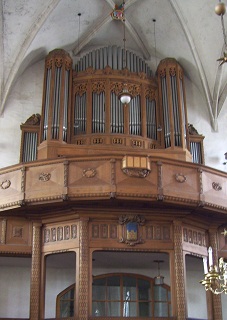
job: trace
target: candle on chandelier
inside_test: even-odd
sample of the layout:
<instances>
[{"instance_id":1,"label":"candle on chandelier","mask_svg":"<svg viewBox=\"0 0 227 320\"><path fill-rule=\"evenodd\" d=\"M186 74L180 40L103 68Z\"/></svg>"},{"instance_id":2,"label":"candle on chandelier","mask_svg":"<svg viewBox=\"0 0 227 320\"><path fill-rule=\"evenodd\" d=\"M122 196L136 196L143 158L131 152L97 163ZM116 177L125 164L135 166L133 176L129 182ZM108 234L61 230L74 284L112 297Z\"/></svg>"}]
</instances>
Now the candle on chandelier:
<instances>
[{"instance_id":1,"label":"candle on chandelier","mask_svg":"<svg viewBox=\"0 0 227 320\"><path fill-rule=\"evenodd\" d=\"M213 266L213 261L212 248L210 247L209 246L208 251L209 263L209 267Z\"/></svg>"},{"instance_id":2,"label":"candle on chandelier","mask_svg":"<svg viewBox=\"0 0 227 320\"><path fill-rule=\"evenodd\" d=\"M205 274L209 273L208 272L207 259L207 257L204 257L203 259L204 273Z\"/></svg>"}]
</instances>

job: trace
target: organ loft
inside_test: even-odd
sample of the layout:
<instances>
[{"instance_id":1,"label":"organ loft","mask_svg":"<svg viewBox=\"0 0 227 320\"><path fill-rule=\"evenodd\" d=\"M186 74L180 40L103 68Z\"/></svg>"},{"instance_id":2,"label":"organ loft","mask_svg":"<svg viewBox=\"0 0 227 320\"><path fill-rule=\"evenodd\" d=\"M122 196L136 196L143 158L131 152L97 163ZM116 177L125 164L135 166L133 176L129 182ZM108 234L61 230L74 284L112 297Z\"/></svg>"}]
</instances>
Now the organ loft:
<instances>
[{"instance_id":1,"label":"organ loft","mask_svg":"<svg viewBox=\"0 0 227 320\"><path fill-rule=\"evenodd\" d=\"M195 310L197 319L222 320L222 306L221 297L205 291L199 282L203 277L203 258L207 256L207 247L212 246L216 265L219 257L227 258L226 221L227 206L226 193L226 173L204 166L203 137L192 125L188 124L184 72L178 61L172 58L166 58L160 62L154 75L144 60L132 52L126 50L126 67L123 62L123 48L113 46L94 50L83 55L74 68L71 56L62 49L53 50L46 57L45 64L41 115L34 115L21 125L21 155L19 164L1 170L0 191L0 253L2 258L11 258L15 265L21 265L20 294L14 300L24 319L75 319L79 320L108 319L169 319L182 320L189 319L191 310ZM129 104L122 104L119 97L126 85L132 99ZM192 298L198 292L199 299ZM18 297L24 296L21 304Z\"/></svg>"}]
</instances>

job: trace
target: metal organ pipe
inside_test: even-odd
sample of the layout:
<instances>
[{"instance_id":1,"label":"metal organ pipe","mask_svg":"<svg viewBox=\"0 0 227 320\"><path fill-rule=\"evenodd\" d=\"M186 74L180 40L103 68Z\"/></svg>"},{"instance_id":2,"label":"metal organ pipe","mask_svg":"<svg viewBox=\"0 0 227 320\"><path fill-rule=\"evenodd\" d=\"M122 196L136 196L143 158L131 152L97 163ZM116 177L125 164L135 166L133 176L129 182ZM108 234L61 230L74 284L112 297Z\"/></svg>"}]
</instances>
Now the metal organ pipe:
<instances>
[{"instance_id":1,"label":"metal organ pipe","mask_svg":"<svg viewBox=\"0 0 227 320\"><path fill-rule=\"evenodd\" d=\"M123 50L121 47L113 46L109 46L103 48L97 49L90 52L80 59L76 67L76 71L85 71L88 67L92 66L95 70L98 69L103 69L108 66L115 70L121 70L125 67L123 62L124 58ZM142 72L146 73L149 78L152 74L152 72L148 65L138 56L134 53L126 49L126 59L125 64L129 71L134 72Z\"/></svg>"},{"instance_id":2,"label":"metal organ pipe","mask_svg":"<svg viewBox=\"0 0 227 320\"><path fill-rule=\"evenodd\" d=\"M50 94L51 76L51 72L52 70L48 68L46 71L46 92L44 106L44 114L43 131L43 140L45 140L47 139L48 123L49 105L50 103Z\"/></svg>"},{"instance_id":3,"label":"metal organ pipe","mask_svg":"<svg viewBox=\"0 0 227 320\"><path fill-rule=\"evenodd\" d=\"M33 161L37 159L37 151L38 137L38 133L36 132L25 132L24 135L24 140L22 156L22 162L26 162Z\"/></svg>"},{"instance_id":4,"label":"metal organ pipe","mask_svg":"<svg viewBox=\"0 0 227 320\"><path fill-rule=\"evenodd\" d=\"M68 112L70 112L71 102L71 94L72 72L72 60L68 53L61 49L57 49L50 52L46 58L45 93L45 97L42 108L42 113L44 116L41 123L41 127L43 128L43 132L41 136L41 140L50 140L52 139L62 141L67 141L68 119Z\"/></svg>"}]
</instances>

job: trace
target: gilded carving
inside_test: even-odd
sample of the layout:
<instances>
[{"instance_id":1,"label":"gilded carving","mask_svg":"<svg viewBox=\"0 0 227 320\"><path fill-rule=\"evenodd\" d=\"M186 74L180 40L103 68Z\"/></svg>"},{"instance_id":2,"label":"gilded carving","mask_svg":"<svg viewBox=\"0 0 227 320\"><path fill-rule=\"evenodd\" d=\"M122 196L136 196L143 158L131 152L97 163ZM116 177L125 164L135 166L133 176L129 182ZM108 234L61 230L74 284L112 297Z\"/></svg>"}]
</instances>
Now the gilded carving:
<instances>
[{"instance_id":1,"label":"gilded carving","mask_svg":"<svg viewBox=\"0 0 227 320\"><path fill-rule=\"evenodd\" d=\"M5 180L1 182L3 183L0 184L0 188L4 190L9 188L11 184L11 181L9 180Z\"/></svg>"},{"instance_id":2,"label":"gilded carving","mask_svg":"<svg viewBox=\"0 0 227 320\"><path fill-rule=\"evenodd\" d=\"M50 180L51 176L51 174L49 173L41 173L39 176L39 181L44 182L46 182Z\"/></svg>"},{"instance_id":3,"label":"gilded carving","mask_svg":"<svg viewBox=\"0 0 227 320\"><path fill-rule=\"evenodd\" d=\"M176 181L180 183L184 183L186 180L186 176L181 173L179 173L175 175L175 177Z\"/></svg>"},{"instance_id":4,"label":"gilded carving","mask_svg":"<svg viewBox=\"0 0 227 320\"><path fill-rule=\"evenodd\" d=\"M141 244L145 242L144 241L140 235L139 228L145 224L145 218L139 215L123 215L119 217L119 224L123 226L123 232L124 236L118 240L120 243L124 243L130 246L133 246L137 244Z\"/></svg>"},{"instance_id":5,"label":"gilded carving","mask_svg":"<svg viewBox=\"0 0 227 320\"><path fill-rule=\"evenodd\" d=\"M87 178L91 178L96 177L94 176L98 173L97 172L96 170L92 168L87 168L89 169L84 169L83 172L83 176Z\"/></svg>"},{"instance_id":6,"label":"gilded carving","mask_svg":"<svg viewBox=\"0 0 227 320\"><path fill-rule=\"evenodd\" d=\"M108 75L112 74L112 70L113 71L111 67L107 65L104 69L103 72L104 74Z\"/></svg>"},{"instance_id":7,"label":"gilded carving","mask_svg":"<svg viewBox=\"0 0 227 320\"><path fill-rule=\"evenodd\" d=\"M74 92L75 90L75 95L79 95L80 97L87 92L87 83L76 83L75 85Z\"/></svg>"},{"instance_id":8,"label":"gilded carving","mask_svg":"<svg viewBox=\"0 0 227 320\"><path fill-rule=\"evenodd\" d=\"M36 126L40 125L41 117L41 115L37 113L38 114L34 114L28 118L25 122L26 125L36 125Z\"/></svg>"},{"instance_id":9,"label":"gilded carving","mask_svg":"<svg viewBox=\"0 0 227 320\"><path fill-rule=\"evenodd\" d=\"M92 92L96 92L98 94L102 93L100 92L105 92L105 81L98 80L94 82L92 82Z\"/></svg>"},{"instance_id":10,"label":"gilded carving","mask_svg":"<svg viewBox=\"0 0 227 320\"><path fill-rule=\"evenodd\" d=\"M150 172L151 171L147 169L133 168L125 168L121 170L127 175L131 177L133 177L144 178L148 176Z\"/></svg>"},{"instance_id":11,"label":"gilded carving","mask_svg":"<svg viewBox=\"0 0 227 320\"><path fill-rule=\"evenodd\" d=\"M222 185L221 187L220 183L216 182L214 182L213 181L212 186L215 191L221 191L222 189Z\"/></svg>"},{"instance_id":12,"label":"gilded carving","mask_svg":"<svg viewBox=\"0 0 227 320\"><path fill-rule=\"evenodd\" d=\"M152 90L152 88L147 87L145 90L145 97L149 99L151 101L156 99L156 94L154 90Z\"/></svg>"},{"instance_id":13,"label":"gilded carving","mask_svg":"<svg viewBox=\"0 0 227 320\"><path fill-rule=\"evenodd\" d=\"M172 75L172 77L175 76L176 76L176 68L174 67L170 67L169 72L171 77Z\"/></svg>"},{"instance_id":14,"label":"gilded carving","mask_svg":"<svg viewBox=\"0 0 227 320\"><path fill-rule=\"evenodd\" d=\"M90 75L95 73L95 69L91 66L89 67L85 70L86 73Z\"/></svg>"},{"instance_id":15,"label":"gilded carving","mask_svg":"<svg viewBox=\"0 0 227 320\"><path fill-rule=\"evenodd\" d=\"M122 92L123 88L123 83L121 82L112 82L110 88L111 92L113 92L117 95L118 95Z\"/></svg>"}]
</instances>

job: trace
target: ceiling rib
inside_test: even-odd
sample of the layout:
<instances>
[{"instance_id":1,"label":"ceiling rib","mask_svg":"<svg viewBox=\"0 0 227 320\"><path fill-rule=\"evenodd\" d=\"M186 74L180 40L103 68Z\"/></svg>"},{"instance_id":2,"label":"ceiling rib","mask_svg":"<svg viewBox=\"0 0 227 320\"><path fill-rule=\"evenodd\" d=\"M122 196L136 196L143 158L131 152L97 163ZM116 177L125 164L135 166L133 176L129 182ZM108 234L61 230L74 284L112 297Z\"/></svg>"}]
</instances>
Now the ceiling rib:
<instances>
[{"instance_id":1,"label":"ceiling rib","mask_svg":"<svg viewBox=\"0 0 227 320\"><path fill-rule=\"evenodd\" d=\"M0 1L0 16L1 14L0 21L0 57L4 57L3 37L4 32L3 21L4 21L3 16L3 3L4 2ZM3 95L3 90L4 72L4 66L3 63L0 69L0 102L2 101ZM1 116L1 112L0 114ZM3 61L3 58L2 59Z\"/></svg>"},{"instance_id":2,"label":"ceiling rib","mask_svg":"<svg viewBox=\"0 0 227 320\"><path fill-rule=\"evenodd\" d=\"M18 50L14 59L14 63L11 69L8 77L3 88L1 100L0 112L0 116L3 113L6 101L11 89L14 82L16 80L19 69L23 61L25 55L28 49L35 37L38 32L50 14L58 4L61 0L51 0L48 6L44 8L32 25L26 34L27 35L25 39Z\"/></svg>"},{"instance_id":3,"label":"ceiling rib","mask_svg":"<svg viewBox=\"0 0 227 320\"><path fill-rule=\"evenodd\" d=\"M202 84L206 100L211 122L211 124L214 130L216 130L216 121L215 116L213 112L212 105L212 99L206 76L204 71L203 66L196 47L187 25L186 20L183 15L176 1L177 0L170 0L170 2L175 12L175 13L179 20L181 24L182 28L184 32L193 56L198 69L199 74Z\"/></svg>"}]
</instances>

